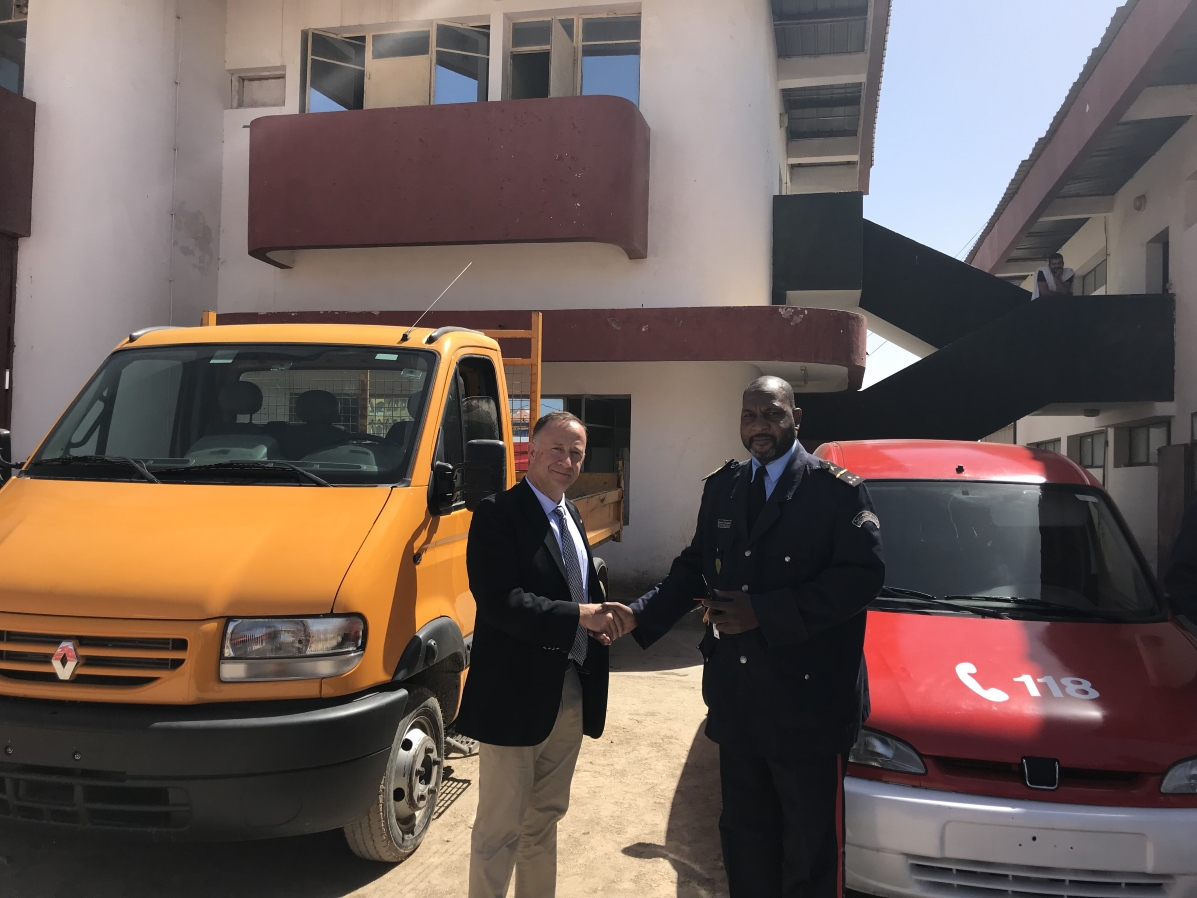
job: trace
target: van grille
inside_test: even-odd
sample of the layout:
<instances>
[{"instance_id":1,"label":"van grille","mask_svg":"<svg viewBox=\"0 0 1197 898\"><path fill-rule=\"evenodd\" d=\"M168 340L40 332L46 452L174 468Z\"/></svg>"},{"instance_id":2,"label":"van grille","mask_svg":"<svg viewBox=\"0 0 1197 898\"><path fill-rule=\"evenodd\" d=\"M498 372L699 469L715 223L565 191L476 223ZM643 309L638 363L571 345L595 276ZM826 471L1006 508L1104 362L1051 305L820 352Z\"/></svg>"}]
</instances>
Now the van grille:
<instances>
[{"instance_id":1,"label":"van grille","mask_svg":"<svg viewBox=\"0 0 1197 898\"><path fill-rule=\"evenodd\" d=\"M932 759L945 774L986 780L1025 784L1021 763L997 762L961 758L935 757ZM1145 775L1137 772L1063 767L1059 768L1059 787L1065 788L1134 789L1142 787Z\"/></svg>"},{"instance_id":2,"label":"van grille","mask_svg":"<svg viewBox=\"0 0 1197 898\"><path fill-rule=\"evenodd\" d=\"M188 642L181 638L158 638L63 635L0 630L0 677L7 679L60 684L68 688L73 685L132 687L150 684L182 666L186 659ZM60 644L68 639L74 642L81 662L73 679L64 682L56 675L50 660Z\"/></svg>"},{"instance_id":3,"label":"van grille","mask_svg":"<svg viewBox=\"0 0 1197 898\"><path fill-rule=\"evenodd\" d=\"M90 827L137 830L173 830L186 828L191 818L190 800L186 791L176 787L133 785L116 778L97 774L66 775L37 768L16 768L0 770L0 818Z\"/></svg>"},{"instance_id":4,"label":"van grille","mask_svg":"<svg viewBox=\"0 0 1197 898\"><path fill-rule=\"evenodd\" d=\"M910 874L921 894L938 898L1164 898L1173 878L1168 876L1119 872L1087 871L945 859L911 859L909 863Z\"/></svg>"}]
</instances>

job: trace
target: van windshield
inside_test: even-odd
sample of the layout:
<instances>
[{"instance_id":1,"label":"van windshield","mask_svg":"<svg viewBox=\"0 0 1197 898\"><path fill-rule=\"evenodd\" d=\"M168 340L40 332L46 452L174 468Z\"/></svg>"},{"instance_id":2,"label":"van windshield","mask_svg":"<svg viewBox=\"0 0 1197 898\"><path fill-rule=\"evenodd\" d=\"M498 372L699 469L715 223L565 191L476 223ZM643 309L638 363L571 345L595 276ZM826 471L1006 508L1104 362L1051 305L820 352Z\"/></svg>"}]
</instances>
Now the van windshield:
<instances>
[{"instance_id":1,"label":"van windshield","mask_svg":"<svg viewBox=\"0 0 1197 898\"><path fill-rule=\"evenodd\" d=\"M407 479L436 359L434 353L386 348L300 344L203 344L121 350L110 356L59 422L25 472L32 477L210 483L262 483L274 485L389 484Z\"/></svg>"},{"instance_id":2,"label":"van windshield","mask_svg":"<svg viewBox=\"0 0 1197 898\"><path fill-rule=\"evenodd\" d=\"M965 613L1012 618L1141 621L1164 617L1150 578L1107 497L1100 490L1056 484L954 483L931 481L873 481L867 485L881 522L886 565L886 585L874 608L925 613Z\"/></svg>"}]
</instances>

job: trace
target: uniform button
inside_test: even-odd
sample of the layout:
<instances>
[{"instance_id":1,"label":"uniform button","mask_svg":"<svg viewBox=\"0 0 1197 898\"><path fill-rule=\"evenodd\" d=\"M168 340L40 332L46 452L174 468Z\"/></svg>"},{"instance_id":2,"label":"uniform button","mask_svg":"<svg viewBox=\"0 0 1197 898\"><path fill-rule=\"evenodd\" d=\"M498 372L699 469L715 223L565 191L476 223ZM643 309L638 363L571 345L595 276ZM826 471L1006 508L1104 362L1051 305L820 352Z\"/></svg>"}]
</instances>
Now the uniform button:
<instances>
[{"instance_id":1,"label":"uniform button","mask_svg":"<svg viewBox=\"0 0 1197 898\"><path fill-rule=\"evenodd\" d=\"M808 680L810 679L810 675L808 674L807 673L804 677L804 680Z\"/></svg>"},{"instance_id":2,"label":"uniform button","mask_svg":"<svg viewBox=\"0 0 1197 898\"><path fill-rule=\"evenodd\" d=\"M785 556L784 560L785 560L786 563L789 563L791 560L791 556Z\"/></svg>"},{"instance_id":3,"label":"uniform button","mask_svg":"<svg viewBox=\"0 0 1197 898\"><path fill-rule=\"evenodd\" d=\"M744 554L745 558L751 556L751 550L749 549L750 550L745 550Z\"/></svg>"},{"instance_id":4,"label":"uniform button","mask_svg":"<svg viewBox=\"0 0 1197 898\"><path fill-rule=\"evenodd\" d=\"M741 664L746 664L748 659L746 658L748 657L741 655L743 656L740 656L739 660Z\"/></svg>"},{"instance_id":5,"label":"uniform button","mask_svg":"<svg viewBox=\"0 0 1197 898\"><path fill-rule=\"evenodd\" d=\"M750 587L746 584L741 587L742 592L748 592Z\"/></svg>"}]
</instances>

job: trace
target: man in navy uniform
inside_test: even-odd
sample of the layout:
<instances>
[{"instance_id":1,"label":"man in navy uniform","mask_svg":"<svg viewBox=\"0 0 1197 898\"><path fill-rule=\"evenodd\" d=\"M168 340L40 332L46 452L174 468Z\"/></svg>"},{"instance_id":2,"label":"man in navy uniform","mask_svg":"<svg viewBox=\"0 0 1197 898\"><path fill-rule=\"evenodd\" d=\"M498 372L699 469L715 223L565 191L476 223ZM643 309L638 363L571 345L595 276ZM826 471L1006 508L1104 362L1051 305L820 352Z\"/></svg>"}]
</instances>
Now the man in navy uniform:
<instances>
[{"instance_id":1,"label":"man in navy uniform","mask_svg":"<svg viewBox=\"0 0 1197 898\"><path fill-rule=\"evenodd\" d=\"M709 624L700 648L704 658L703 696L709 708L705 734L719 745L723 807L719 827L731 898L834 898L842 893L842 811L844 764L867 712L863 648L867 607L885 580L878 520L861 478L807 453L795 438L802 416L788 382L765 376L751 383L743 395L740 437L752 456L748 463L729 462L707 478L693 541L674 561L667 578L621 613L620 633L633 629L640 645L648 647L702 600Z\"/></svg>"}]
</instances>

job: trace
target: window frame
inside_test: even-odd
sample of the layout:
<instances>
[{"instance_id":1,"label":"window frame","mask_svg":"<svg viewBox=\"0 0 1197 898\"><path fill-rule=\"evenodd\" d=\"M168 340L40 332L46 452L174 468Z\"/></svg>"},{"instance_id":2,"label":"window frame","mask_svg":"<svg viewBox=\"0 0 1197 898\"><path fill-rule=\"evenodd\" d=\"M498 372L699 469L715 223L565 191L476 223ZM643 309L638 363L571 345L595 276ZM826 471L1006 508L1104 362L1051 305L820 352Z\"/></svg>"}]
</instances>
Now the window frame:
<instances>
[{"instance_id":1,"label":"window frame","mask_svg":"<svg viewBox=\"0 0 1197 898\"><path fill-rule=\"evenodd\" d=\"M1052 439L1030 442L1026 444L1027 448L1054 452L1058 454L1062 454L1063 441L1061 437Z\"/></svg>"},{"instance_id":2,"label":"window frame","mask_svg":"<svg viewBox=\"0 0 1197 898\"><path fill-rule=\"evenodd\" d=\"M1154 467L1158 465L1158 449L1171 444L1171 422L1166 420L1125 426L1125 457L1121 466L1126 467ZM1134 440L1137 433L1145 432L1147 441L1147 460L1136 460L1134 456ZM1155 461L1151 457L1151 431L1161 428L1164 430L1164 442L1157 447Z\"/></svg>"},{"instance_id":3,"label":"window frame","mask_svg":"<svg viewBox=\"0 0 1197 898\"><path fill-rule=\"evenodd\" d=\"M503 87L501 95L504 100L511 99L513 57L517 55L546 52L550 54L550 74L552 70L552 26L559 21L568 21L572 22L573 71L571 92L562 96L582 97L582 67L584 42L582 37L585 21L634 17L643 21L642 11L591 15L580 13L568 15L546 17L529 13L507 21L504 45ZM550 28L550 37L548 46L514 48L514 26L548 21ZM643 34L638 39L614 41L590 41L589 46L624 44L636 44L638 48L638 57L643 58ZM638 75L636 106L640 106L641 79Z\"/></svg>"}]
</instances>

